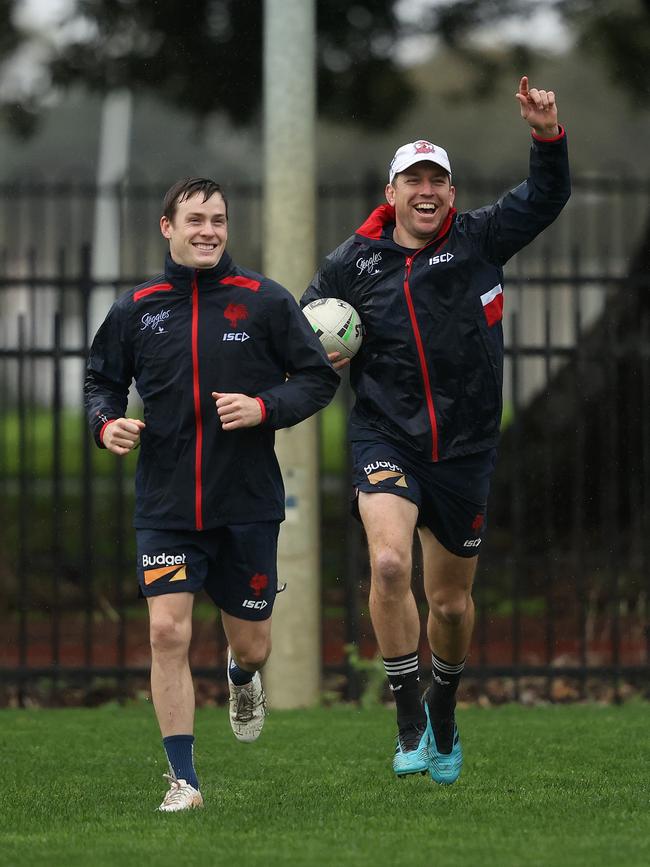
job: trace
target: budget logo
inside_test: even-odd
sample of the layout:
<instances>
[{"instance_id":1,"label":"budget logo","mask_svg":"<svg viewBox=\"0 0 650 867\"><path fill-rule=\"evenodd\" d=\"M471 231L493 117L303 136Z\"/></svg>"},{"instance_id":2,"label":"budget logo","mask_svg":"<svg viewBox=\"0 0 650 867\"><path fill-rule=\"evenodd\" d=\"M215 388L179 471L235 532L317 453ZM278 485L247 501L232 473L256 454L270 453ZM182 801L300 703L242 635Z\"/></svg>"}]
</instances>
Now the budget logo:
<instances>
[{"instance_id":1,"label":"budget logo","mask_svg":"<svg viewBox=\"0 0 650 867\"><path fill-rule=\"evenodd\" d=\"M401 487L408 487L403 469L397 465L390 461L384 461L379 460L371 462L363 468L368 480L371 484L375 485L388 480L393 480L393 485Z\"/></svg>"},{"instance_id":2,"label":"budget logo","mask_svg":"<svg viewBox=\"0 0 650 867\"><path fill-rule=\"evenodd\" d=\"M142 564L144 572L144 582L146 586L160 580L167 579L168 583L187 580L186 567L186 555L182 554L174 555L162 553L152 555L142 554Z\"/></svg>"}]
</instances>

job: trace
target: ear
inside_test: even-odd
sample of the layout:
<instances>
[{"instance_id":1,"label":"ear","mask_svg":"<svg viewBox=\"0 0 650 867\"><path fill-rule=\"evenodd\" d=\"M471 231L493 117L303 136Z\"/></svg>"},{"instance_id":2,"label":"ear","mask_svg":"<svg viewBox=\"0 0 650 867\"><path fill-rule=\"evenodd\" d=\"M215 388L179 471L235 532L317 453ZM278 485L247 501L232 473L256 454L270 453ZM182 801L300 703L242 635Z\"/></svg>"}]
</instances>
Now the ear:
<instances>
[{"instance_id":1,"label":"ear","mask_svg":"<svg viewBox=\"0 0 650 867\"><path fill-rule=\"evenodd\" d=\"M395 189L393 185L389 183L385 188L385 196L388 203L393 207L395 203Z\"/></svg>"},{"instance_id":2,"label":"ear","mask_svg":"<svg viewBox=\"0 0 650 867\"><path fill-rule=\"evenodd\" d=\"M160 220L160 229L162 234L166 239L170 239L171 235L171 224L169 220L166 216L162 216Z\"/></svg>"},{"instance_id":3,"label":"ear","mask_svg":"<svg viewBox=\"0 0 650 867\"><path fill-rule=\"evenodd\" d=\"M456 191L454 185L450 186L450 195L449 202L451 208L454 204Z\"/></svg>"}]
</instances>

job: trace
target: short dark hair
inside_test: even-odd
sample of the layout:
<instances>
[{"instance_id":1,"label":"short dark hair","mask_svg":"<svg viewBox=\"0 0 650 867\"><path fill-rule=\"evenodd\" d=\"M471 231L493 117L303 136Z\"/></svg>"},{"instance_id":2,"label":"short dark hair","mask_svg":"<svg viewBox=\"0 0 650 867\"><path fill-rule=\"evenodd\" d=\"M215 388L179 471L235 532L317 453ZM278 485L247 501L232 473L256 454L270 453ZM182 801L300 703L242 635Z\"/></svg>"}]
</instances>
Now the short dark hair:
<instances>
[{"instance_id":1,"label":"short dark hair","mask_svg":"<svg viewBox=\"0 0 650 867\"><path fill-rule=\"evenodd\" d=\"M172 222L179 204L197 194L203 194L203 203L216 194L221 195L226 208L226 219L228 215L228 201L221 186L213 180L206 178L187 177L178 181L166 192L163 201L163 216Z\"/></svg>"}]
</instances>

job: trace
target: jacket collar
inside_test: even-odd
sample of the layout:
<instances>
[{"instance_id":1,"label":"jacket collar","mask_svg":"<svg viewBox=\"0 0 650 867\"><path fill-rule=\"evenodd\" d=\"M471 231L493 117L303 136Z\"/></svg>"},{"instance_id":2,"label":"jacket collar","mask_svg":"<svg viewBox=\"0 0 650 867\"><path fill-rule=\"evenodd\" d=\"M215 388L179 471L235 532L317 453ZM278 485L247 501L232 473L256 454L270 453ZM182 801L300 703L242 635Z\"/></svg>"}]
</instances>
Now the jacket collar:
<instances>
[{"instance_id":1,"label":"jacket collar","mask_svg":"<svg viewBox=\"0 0 650 867\"><path fill-rule=\"evenodd\" d=\"M220 260L214 268L206 269L197 269L178 264L174 261L168 252L166 256L164 270L165 278L176 287L188 292L192 290L194 278L197 277L199 289L202 290L216 287L225 276L232 272L234 268L232 260L228 253L224 251Z\"/></svg>"},{"instance_id":2,"label":"jacket collar","mask_svg":"<svg viewBox=\"0 0 650 867\"><path fill-rule=\"evenodd\" d=\"M388 204L383 204L374 209L362 225L357 229L356 234L365 241L369 240L378 240L394 242L392 231L395 225L395 208ZM449 213L436 236L428 241L423 247L445 236L449 230L457 212L455 208L451 208Z\"/></svg>"}]
</instances>

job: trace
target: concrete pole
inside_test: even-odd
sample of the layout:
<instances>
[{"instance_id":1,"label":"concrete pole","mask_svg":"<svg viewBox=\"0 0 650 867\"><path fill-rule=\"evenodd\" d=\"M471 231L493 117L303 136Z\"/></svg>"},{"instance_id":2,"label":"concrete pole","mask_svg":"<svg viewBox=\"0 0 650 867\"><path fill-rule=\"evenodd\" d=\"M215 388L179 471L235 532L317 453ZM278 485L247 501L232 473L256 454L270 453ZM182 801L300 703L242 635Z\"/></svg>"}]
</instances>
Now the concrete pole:
<instances>
[{"instance_id":1,"label":"concrete pole","mask_svg":"<svg viewBox=\"0 0 650 867\"><path fill-rule=\"evenodd\" d=\"M90 299L88 339L92 338L108 311L115 297L115 289L107 282L121 275L121 251L122 223L117 185L125 180L128 172L132 121L132 94L127 89L107 93L102 104L99 137L96 180L98 192L95 200L91 268L92 277L97 283ZM64 387L64 400L67 405L78 406L79 396L78 382L83 380L85 364L82 360L68 360ZM69 317L64 322L64 340L78 342L82 323Z\"/></svg>"},{"instance_id":2,"label":"concrete pole","mask_svg":"<svg viewBox=\"0 0 650 867\"><path fill-rule=\"evenodd\" d=\"M298 299L308 284L315 268L315 37L315 0L264 0L264 136L265 150L264 203L264 273L287 287ZM311 706L319 702L321 663L320 549L316 420L310 419L300 425L277 433L276 448L283 473L286 491L286 519L280 531L279 581L287 583L287 590L278 596L273 615L273 651L263 676L271 707L290 708Z\"/></svg>"},{"instance_id":3,"label":"concrete pole","mask_svg":"<svg viewBox=\"0 0 650 867\"><path fill-rule=\"evenodd\" d=\"M125 181L128 173L131 137L132 113L132 95L130 91L123 89L107 93L103 101L100 125L97 170L97 196L95 203L91 269L93 278L98 284L91 299L90 318L91 337L104 318L114 298L114 289L109 285L102 285L101 281L109 281L121 276L121 266L122 216L120 210L119 185Z\"/></svg>"},{"instance_id":4,"label":"concrete pole","mask_svg":"<svg viewBox=\"0 0 650 867\"><path fill-rule=\"evenodd\" d=\"M95 279L110 279L119 276L121 231L120 203L117 194L117 186L125 180L128 170L131 134L132 96L128 89L109 92L104 98L102 109L97 174L98 195L95 207L92 271Z\"/></svg>"}]
</instances>

